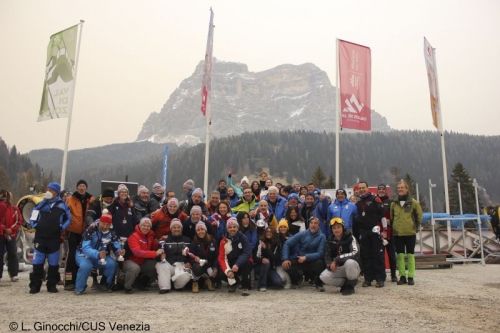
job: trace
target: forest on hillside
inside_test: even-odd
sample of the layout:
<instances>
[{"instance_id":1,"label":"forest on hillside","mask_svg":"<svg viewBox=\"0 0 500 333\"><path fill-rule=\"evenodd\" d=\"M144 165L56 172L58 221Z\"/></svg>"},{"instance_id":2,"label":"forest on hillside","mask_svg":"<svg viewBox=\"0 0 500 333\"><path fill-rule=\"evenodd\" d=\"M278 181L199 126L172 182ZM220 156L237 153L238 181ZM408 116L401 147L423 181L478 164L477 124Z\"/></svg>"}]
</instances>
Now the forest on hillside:
<instances>
[{"instance_id":1,"label":"forest on hillside","mask_svg":"<svg viewBox=\"0 0 500 333\"><path fill-rule=\"evenodd\" d=\"M319 133L306 131L260 132L214 139L210 142L209 189L214 189L219 179L225 179L231 169L236 183L245 175L251 180L257 179L258 172L267 170L271 178L279 178L288 183L296 182L303 183L309 182L315 170L319 165L327 176L334 175L335 165L335 135L331 133ZM433 201L438 211L444 206L444 191L441 150L439 133L432 131L394 131L385 133L342 133L340 137L340 184L351 186L359 179L366 180L371 186L381 183L394 184L394 176L390 169L398 168L402 176L408 173L419 185L420 193L428 197L429 192L428 183L429 179L438 186L433 191ZM123 158L131 155L127 149L127 143L112 149L117 158L112 163L111 152L107 153L105 147L93 148L100 149L98 156L90 149L71 152L80 154L78 158L78 171L72 170L70 159L66 181L70 190L81 177L88 181L91 193L97 194L100 190L100 180L131 181L146 185L151 190L151 185L162 180L163 145L149 143L141 148L140 158ZM461 162L472 178L477 178L479 185L485 189L480 192L483 204L498 203L500 199L500 184L498 167L500 155L495 153L500 150L500 136L478 136L446 132L445 136L448 176L456 163ZM169 153L167 187L180 195L183 182L192 178L198 186L203 186L205 144L174 150ZM95 162L105 156L111 161L102 166ZM146 146L155 148L149 156ZM58 161L52 158L53 164Z\"/></svg>"}]
</instances>

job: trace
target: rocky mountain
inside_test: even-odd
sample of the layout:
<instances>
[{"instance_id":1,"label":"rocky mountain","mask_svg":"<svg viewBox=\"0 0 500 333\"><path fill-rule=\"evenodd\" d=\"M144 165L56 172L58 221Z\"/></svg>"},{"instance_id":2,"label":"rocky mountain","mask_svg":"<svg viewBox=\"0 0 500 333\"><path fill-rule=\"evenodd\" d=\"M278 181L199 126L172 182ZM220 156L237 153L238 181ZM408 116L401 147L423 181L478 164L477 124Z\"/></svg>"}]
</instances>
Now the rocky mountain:
<instances>
[{"instance_id":1,"label":"rocky mountain","mask_svg":"<svg viewBox=\"0 0 500 333\"><path fill-rule=\"evenodd\" d=\"M336 91L325 72L313 64L292 65L286 64L260 72L250 72L246 64L218 61L214 59L212 82L211 118L212 122L211 133L215 138L262 130L280 131L287 130L302 130L320 132L333 132L335 124L335 105ZM190 77L182 81L180 85L172 94L159 113L152 113L144 124L137 141L146 140L157 143L175 143L179 145L194 145L205 141L206 118L200 112L203 60ZM392 130L383 116L372 109L372 130L384 132Z\"/></svg>"}]
</instances>

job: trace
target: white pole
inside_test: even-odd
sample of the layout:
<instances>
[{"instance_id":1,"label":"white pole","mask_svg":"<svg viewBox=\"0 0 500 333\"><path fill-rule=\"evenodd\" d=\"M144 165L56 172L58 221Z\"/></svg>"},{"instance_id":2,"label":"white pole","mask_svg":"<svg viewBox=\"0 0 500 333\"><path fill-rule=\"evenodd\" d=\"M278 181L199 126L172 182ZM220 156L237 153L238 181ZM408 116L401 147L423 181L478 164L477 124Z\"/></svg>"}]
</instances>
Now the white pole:
<instances>
[{"instance_id":1,"label":"white pole","mask_svg":"<svg viewBox=\"0 0 500 333\"><path fill-rule=\"evenodd\" d=\"M460 215L463 215L463 210L461 194L461 187L460 183L457 183L458 190L459 206L460 211Z\"/></svg>"},{"instance_id":2,"label":"white pole","mask_svg":"<svg viewBox=\"0 0 500 333\"><path fill-rule=\"evenodd\" d=\"M432 188L436 186L434 183L433 185L430 178L429 180L429 184L430 200L431 218L432 236L433 242L433 246L434 254L437 254L436 243L435 227L435 223L433 211L433 205L432 192Z\"/></svg>"},{"instance_id":3,"label":"white pole","mask_svg":"<svg viewBox=\"0 0 500 333\"><path fill-rule=\"evenodd\" d=\"M442 112L440 103L439 84L437 66L433 69L435 70L436 82L436 90L438 98L437 101L439 105L438 107L439 111L438 115L439 121L439 130L441 138L442 161L443 167L444 189L445 195L445 203L446 213L450 215L450 209L448 188L448 184L447 169L445 147L444 132L443 127L444 129L442 118ZM452 245L451 244L451 222L449 219L447 222L448 246ZM435 48L432 48L433 58L436 64Z\"/></svg>"},{"instance_id":4,"label":"white pole","mask_svg":"<svg viewBox=\"0 0 500 333\"><path fill-rule=\"evenodd\" d=\"M84 20L80 20L80 28L77 47L77 52L75 60L74 84L71 94L71 110L68 116L66 136L65 141L65 146L63 156L63 161L61 175L61 189L65 189L65 180L67 164L67 158L69 142L72 116L73 112L72 107L73 105L74 95L76 88L77 67L78 67L79 56L80 46Z\"/></svg>"},{"instance_id":5,"label":"white pole","mask_svg":"<svg viewBox=\"0 0 500 333\"><path fill-rule=\"evenodd\" d=\"M335 127L335 163L336 161L335 168L335 186L340 189L340 173L339 158L340 141L339 143L340 137L340 110L341 106L340 99L340 89L339 70L340 72L339 63L339 41L337 38L336 43L336 67L337 71L336 80L336 103L335 120L336 118Z\"/></svg>"},{"instance_id":6,"label":"white pole","mask_svg":"<svg viewBox=\"0 0 500 333\"><path fill-rule=\"evenodd\" d=\"M475 194L477 219L479 230L480 245L481 257L481 263L484 267L485 265L484 250L483 242L482 229L481 224L480 211L478 195L478 184L475 178L473 179L473 183L475 190Z\"/></svg>"},{"instance_id":7,"label":"white pole","mask_svg":"<svg viewBox=\"0 0 500 333\"><path fill-rule=\"evenodd\" d=\"M418 183L415 184L416 190L416 200L419 201L420 201L419 196L419 188Z\"/></svg>"}]
</instances>

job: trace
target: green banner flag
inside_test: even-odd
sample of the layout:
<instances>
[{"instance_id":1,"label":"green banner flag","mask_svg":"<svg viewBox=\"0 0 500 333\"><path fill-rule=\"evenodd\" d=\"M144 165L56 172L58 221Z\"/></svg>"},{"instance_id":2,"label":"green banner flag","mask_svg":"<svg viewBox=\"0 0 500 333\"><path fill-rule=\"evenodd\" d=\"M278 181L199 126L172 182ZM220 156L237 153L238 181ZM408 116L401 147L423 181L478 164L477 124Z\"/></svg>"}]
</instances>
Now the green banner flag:
<instances>
[{"instance_id":1,"label":"green banner flag","mask_svg":"<svg viewBox=\"0 0 500 333\"><path fill-rule=\"evenodd\" d=\"M51 36L47 49L47 56L44 85L41 104L39 113L38 122L58 118L67 118L71 111L72 105L73 91L75 84L74 78L75 76L75 67L77 47L77 40L78 24L65 30L59 32Z\"/></svg>"}]
</instances>

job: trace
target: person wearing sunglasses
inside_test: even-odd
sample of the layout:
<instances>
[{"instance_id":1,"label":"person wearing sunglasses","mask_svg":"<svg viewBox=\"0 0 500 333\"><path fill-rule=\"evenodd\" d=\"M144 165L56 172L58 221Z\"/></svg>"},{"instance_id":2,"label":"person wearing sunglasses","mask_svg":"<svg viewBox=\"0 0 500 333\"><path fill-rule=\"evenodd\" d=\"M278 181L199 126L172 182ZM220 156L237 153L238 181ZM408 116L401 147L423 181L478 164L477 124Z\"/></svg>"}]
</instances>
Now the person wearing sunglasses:
<instances>
[{"instance_id":1,"label":"person wearing sunglasses","mask_svg":"<svg viewBox=\"0 0 500 333\"><path fill-rule=\"evenodd\" d=\"M351 295L355 293L354 287L356 286L360 273L359 258L360 260L359 246L350 229L346 228L343 219L336 217L330 220L330 225L332 233L328 238L326 246L325 255L326 269L321 273L320 278L325 284L339 287L343 296Z\"/></svg>"}]
</instances>

